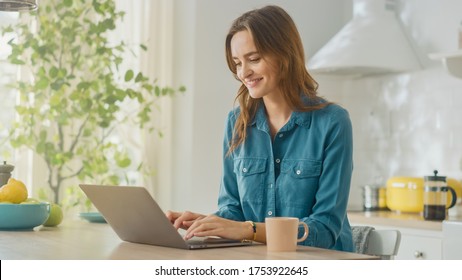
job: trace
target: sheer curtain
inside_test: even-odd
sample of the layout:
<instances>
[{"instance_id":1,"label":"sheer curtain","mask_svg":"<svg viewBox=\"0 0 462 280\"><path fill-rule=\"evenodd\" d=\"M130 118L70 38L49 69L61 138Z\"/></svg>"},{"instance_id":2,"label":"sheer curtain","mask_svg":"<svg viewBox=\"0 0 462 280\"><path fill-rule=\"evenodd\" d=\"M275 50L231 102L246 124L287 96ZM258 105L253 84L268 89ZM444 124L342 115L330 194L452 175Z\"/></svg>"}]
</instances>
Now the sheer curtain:
<instances>
[{"instance_id":1,"label":"sheer curtain","mask_svg":"<svg viewBox=\"0 0 462 280\"><path fill-rule=\"evenodd\" d=\"M46 173L45 165L41 164L32 151L25 148L12 148L7 138L8 132L15 117L14 106L19 103L19 96L16 90L9 88L8 84L12 83L17 79L21 79L26 80L30 75L25 68L10 64L7 59L8 55L11 53L11 49L7 42L18 36L14 33L10 33L0 34L0 97L2 101L0 105L0 162L6 161L15 166L11 177L24 181L27 187L29 192L33 192L33 186L38 185L44 185L43 181L35 179L34 174L43 174L44 169ZM30 28L36 28L36 26L31 18L26 15L22 20L17 13L6 13L4 12L0 14L0 27L4 27L15 24L21 20L25 22L31 21ZM37 169L33 169L35 163L39 163Z\"/></svg>"},{"instance_id":2,"label":"sheer curtain","mask_svg":"<svg viewBox=\"0 0 462 280\"><path fill-rule=\"evenodd\" d=\"M117 0L116 4L118 9L126 12L123 22L119 26L114 39L133 45L134 49L139 50L138 45L143 44L147 46L147 51L139 52L135 51L137 59L129 60L133 69L138 69L153 79L157 79L159 85L172 85L173 15L173 0L135 0L131 1ZM120 127L119 133L125 142L131 146L139 157L153 171L152 175L141 177L139 183L145 186L163 207L171 207L171 171L172 145L171 140L172 106L170 98L163 98L160 103L159 110L153 108L152 117L156 127L161 131L163 136L159 137L157 133L150 134L143 132L136 134L130 133L130 127Z\"/></svg>"}]
</instances>

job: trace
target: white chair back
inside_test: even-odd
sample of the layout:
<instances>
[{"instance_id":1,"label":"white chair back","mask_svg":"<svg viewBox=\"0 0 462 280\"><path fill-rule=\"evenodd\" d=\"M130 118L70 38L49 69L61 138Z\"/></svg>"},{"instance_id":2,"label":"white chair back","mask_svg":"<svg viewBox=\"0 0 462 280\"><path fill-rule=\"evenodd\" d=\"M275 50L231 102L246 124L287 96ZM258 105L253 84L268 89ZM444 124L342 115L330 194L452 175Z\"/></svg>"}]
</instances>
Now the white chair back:
<instances>
[{"instance_id":1,"label":"white chair back","mask_svg":"<svg viewBox=\"0 0 462 280\"><path fill-rule=\"evenodd\" d=\"M401 239L401 235L400 231L396 230L377 230L373 229L368 232L367 241L367 245L364 252L356 252L359 253L373 255L378 256L382 259L388 260L392 259L396 256L398 252ZM355 236L355 233L359 230L353 230L353 241L356 243L359 238L364 238L364 236ZM356 226L351 227L354 228L365 228L367 227Z\"/></svg>"},{"instance_id":2,"label":"white chair back","mask_svg":"<svg viewBox=\"0 0 462 280\"><path fill-rule=\"evenodd\" d=\"M397 230L373 230L370 234L368 243L368 247L366 251L366 254L374 255L379 256L383 259L392 259L396 256L398 252L401 239L401 233Z\"/></svg>"}]
</instances>

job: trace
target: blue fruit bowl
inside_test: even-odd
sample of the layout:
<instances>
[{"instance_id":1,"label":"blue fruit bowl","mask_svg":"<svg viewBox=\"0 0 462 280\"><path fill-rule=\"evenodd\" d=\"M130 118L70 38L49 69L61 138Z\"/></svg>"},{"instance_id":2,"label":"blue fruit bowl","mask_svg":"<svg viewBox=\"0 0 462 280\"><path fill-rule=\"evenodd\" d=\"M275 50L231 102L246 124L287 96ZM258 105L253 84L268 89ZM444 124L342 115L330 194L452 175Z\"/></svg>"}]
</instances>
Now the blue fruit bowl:
<instances>
[{"instance_id":1,"label":"blue fruit bowl","mask_svg":"<svg viewBox=\"0 0 462 280\"><path fill-rule=\"evenodd\" d=\"M33 230L34 227L41 225L48 219L50 211L50 204L45 202L39 202L41 203L29 204L20 204L0 203L0 230Z\"/></svg>"}]
</instances>

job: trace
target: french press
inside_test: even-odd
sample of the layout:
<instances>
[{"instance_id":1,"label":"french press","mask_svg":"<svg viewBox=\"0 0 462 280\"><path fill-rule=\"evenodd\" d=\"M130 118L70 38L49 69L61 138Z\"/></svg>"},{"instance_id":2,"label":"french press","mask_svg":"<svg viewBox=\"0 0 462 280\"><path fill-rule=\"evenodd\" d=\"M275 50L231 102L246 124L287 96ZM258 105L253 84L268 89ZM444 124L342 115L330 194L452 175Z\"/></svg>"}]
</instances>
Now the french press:
<instances>
[{"instance_id":1,"label":"french press","mask_svg":"<svg viewBox=\"0 0 462 280\"><path fill-rule=\"evenodd\" d=\"M445 219L447 215L447 210L455 205L457 200L457 196L454 189L448 186L446 180L446 176L438 176L438 172L436 169L433 176L425 176L424 179L424 202L423 200L424 208L423 215L425 220L435 220L440 221ZM452 194L452 199L448 206L448 200L447 196L448 191Z\"/></svg>"},{"instance_id":2,"label":"french press","mask_svg":"<svg viewBox=\"0 0 462 280\"><path fill-rule=\"evenodd\" d=\"M0 164L0 187L6 184L11 177L11 173L14 169L14 166L9 164L8 165L6 161L4 161L3 164Z\"/></svg>"}]
</instances>

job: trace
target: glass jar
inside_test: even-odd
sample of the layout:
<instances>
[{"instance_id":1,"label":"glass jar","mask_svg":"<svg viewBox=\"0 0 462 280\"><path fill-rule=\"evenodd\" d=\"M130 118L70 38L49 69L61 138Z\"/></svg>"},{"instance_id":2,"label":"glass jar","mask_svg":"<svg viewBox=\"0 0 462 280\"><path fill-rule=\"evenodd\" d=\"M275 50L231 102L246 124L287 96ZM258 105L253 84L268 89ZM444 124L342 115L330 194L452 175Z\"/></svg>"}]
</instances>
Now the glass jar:
<instances>
[{"instance_id":1,"label":"glass jar","mask_svg":"<svg viewBox=\"0 0 462 280\"><path fill-rule=\"evenodd\" d=\"M447 186L446 177L437 175L438 171L436 169L433 176L424 176L424 202L423 200L424 207L423 212L423 216L425 220L444 220L447 216L447 210L455 205L457 198L454 188ZM449 190L452 195L452 199L451 203L447 206L447 194Z\"/></svg>"}]
</instances>

